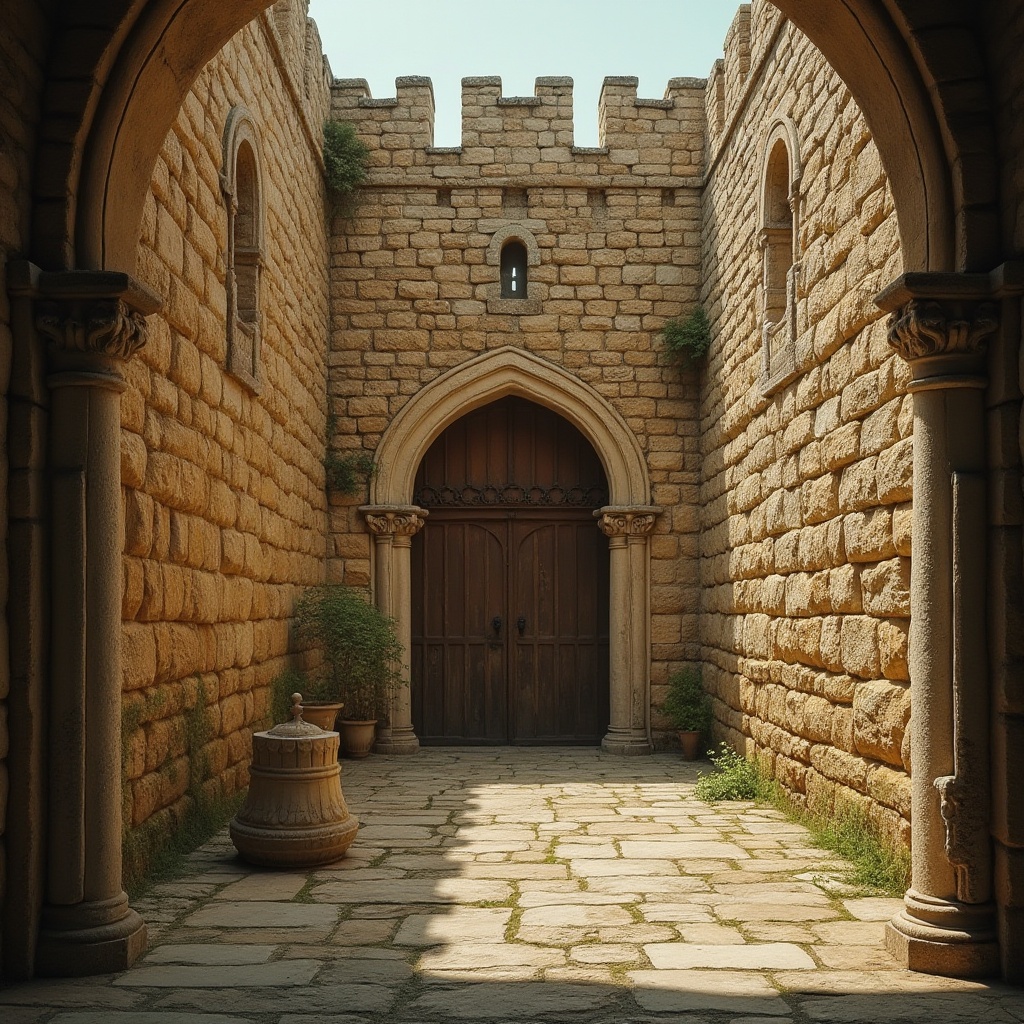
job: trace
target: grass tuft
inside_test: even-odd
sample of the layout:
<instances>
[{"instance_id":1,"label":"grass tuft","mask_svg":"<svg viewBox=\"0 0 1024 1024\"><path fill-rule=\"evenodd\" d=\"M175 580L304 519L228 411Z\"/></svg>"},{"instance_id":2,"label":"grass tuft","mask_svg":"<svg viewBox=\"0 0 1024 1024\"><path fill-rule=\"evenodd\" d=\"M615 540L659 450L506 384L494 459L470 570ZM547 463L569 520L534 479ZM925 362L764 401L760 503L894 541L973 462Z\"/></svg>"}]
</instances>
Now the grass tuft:
<instances>
[{"instance_id":1,"label":"grass tuft","mask_svg":"<svg viewBox=\"0 0 1024 1024\"><path fill-rule=\"evenodd\" d=\"M694 792L699 799L709 803L725 800L753 800L771 804L791 819L806 827L815 846L838 854L851 862L851 869L838 877L841 882L859 889L895 896L902 896L910 884L910 853L905 847L893 845L878 834L864 810L840 799L829 814L816 813L795 805L785 789L767 776L755 762L749 761L723 742L716 752L708 752L716 770L713 774L699 773Z\"/></svg>"}]
</instances>

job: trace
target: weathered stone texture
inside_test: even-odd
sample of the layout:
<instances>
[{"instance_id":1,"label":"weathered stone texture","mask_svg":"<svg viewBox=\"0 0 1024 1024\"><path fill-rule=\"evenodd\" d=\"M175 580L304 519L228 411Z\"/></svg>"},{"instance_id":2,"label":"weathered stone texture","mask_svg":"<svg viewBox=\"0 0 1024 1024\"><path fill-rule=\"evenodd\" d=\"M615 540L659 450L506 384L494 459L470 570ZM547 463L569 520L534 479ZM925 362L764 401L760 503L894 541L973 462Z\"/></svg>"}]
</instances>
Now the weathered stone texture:
<instances>
[{"instance_id":1,"label":"weathered stone texture","mask_svg":"<svg viewBox=\"0 0 1024 1024\"><path fill-rule=\"evenodd\" d=\"M893 202L870 135L850 95L819 54L767 4L758 4L749 25L734 24L723 67L725 88L709 98L709 114L724 125L711 141L703 213L703 299L713 319L716 336L701 394L702 485L702 654L719 721L731 736L751 736L758 751L797 798L825 808L839 795L861 805L888 836L909 837L909 780L903 750L909 712L908 655L912 414L907 368L887 347L885 325L870 298L901 271ZM793 119L803 167L797 209L796 378L766 398L761 387L762 254L758 243L763 137L777 114ZM763 83L740 103L739 64L751 60Z\"/></svg>"},{"instance_id":2,"label":"weathered stone texture","mask_svg":"<svg viewBox=\"0 0 1024 1024\"><path fill-rule=\"evenodd\" d=\"M167 298L164 316L153 318L149 344L127 367L129 386L122 399L122 478L125 516L124 633L126 825L174 823L200 788L210 796L246 786L251 732L267 723L269 682L287 663L290 612L298 589L322 580L326 522L323 459L326 430L327 249L318 131L329 99L318 39L307 64L304 5L280 6L242 30L200 74L162 148L144 215L138 274ZM260 133L265 223L261 285L263 391L256 397L226 371L225 272L227 213L220 182L224 125L230 109L245 105Z\"/></svg>"},{"instance_id":3,"label":"weathered stone texture","mask_svg":"<svg viewBox=\"0 0 1024 1024\"><path fill-rule=\"evenodd\" d=\"M699 293L700 167L704 150L702 83L683 78L670 83L664 100L636 100L636 79L608 79L598 109L605 146L593 151L573 151L571 80L540 78L533 98L501 98L499 79L471 79L463 84L463 147L456 151L428 149L433 106L429 85L423 79L398 79L395 99L372 100L361 79L334 83L332 116L353 122L371 151L371 175L351 219L336 218L331 243L332 350L330 356L330 403L337 430L335 443L343 449L374 452L387 425L420 388L450 368L492 348L515 345L563 367L600 392L634 432L647 459L654 503L664 508L651 539L653 700L660 701L670 667L697 657L697 502L700 465L695 373L671 364L658 334L667 319L692 309ZM365 499L332 497L329 576L346 582L367 582L370 540L354 508ZM526 304L501 299L495 233L513 223L537 244Z\"/></svg>"}]
</instances>

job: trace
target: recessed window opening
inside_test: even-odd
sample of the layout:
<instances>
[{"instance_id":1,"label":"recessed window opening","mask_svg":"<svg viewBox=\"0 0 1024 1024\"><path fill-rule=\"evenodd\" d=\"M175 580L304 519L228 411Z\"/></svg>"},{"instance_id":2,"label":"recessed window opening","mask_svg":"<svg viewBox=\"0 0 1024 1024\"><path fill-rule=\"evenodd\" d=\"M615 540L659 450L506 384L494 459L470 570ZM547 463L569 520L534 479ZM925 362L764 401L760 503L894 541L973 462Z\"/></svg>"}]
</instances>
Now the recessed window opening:
<instances>
[{"instance_id":1,"label":"recessed window opening","mask_svg":"<svg viewBox=\"0 0 1024 1024\"><path fill-rule=\"evenodd\" d=\"M500 269L501 291L501 298L522 299L527 299L527 273L528 260L526 246L519 240L510 240L502 247Z\"/></svg>"},{"instance_id":2,"label":"recessed window opening","mask_svg":"<svg viewBox=\"0 0 1024 1024\"><path fill-rule=\"evenodd\" d=\"M764 262L763 270L764 300L764 320L770 323L779 323L785 318L788 298L788 279L793 263L793 213L790 201L790 179L789 156L784 141L778 140L772 150L768 162L765 185Z\"/></svg>"}]
</instances>

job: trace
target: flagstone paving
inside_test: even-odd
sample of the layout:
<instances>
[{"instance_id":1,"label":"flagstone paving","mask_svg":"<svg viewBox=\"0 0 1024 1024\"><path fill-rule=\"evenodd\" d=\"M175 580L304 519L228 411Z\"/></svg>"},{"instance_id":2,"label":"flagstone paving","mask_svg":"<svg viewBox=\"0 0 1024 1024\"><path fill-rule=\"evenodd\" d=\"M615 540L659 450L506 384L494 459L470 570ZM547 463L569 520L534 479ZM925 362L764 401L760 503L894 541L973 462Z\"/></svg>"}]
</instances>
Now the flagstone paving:
<instances>
[{"instance_id":1,"label":"flagstone paving","mask_svg":"<svg viewBox=\"0 0 1024 1024\"><path fill-rule=\"evenodd\" d=\"M155 887L134 903L150 924L151 949L135 967L116 976L23 984L0 991L0 1020L7 1024L409 1024L416 1022L576 1024L780 1024L905 1022L1011 1024L1024 1021L1024 991L1000 985L935 978L900 970L882 948L882 927L900 901L852 893L836 880L843 862L810 846L806 831L773 809L746 803L702 804L691 795L697 769L671 754L626 759L587 749L432 749L407 758L374 756L344 765L344 793L363 827L344 861L305 873L258 870L238 861L225 833L190 857L185 875Z\"/></svg>"}]
</instances>

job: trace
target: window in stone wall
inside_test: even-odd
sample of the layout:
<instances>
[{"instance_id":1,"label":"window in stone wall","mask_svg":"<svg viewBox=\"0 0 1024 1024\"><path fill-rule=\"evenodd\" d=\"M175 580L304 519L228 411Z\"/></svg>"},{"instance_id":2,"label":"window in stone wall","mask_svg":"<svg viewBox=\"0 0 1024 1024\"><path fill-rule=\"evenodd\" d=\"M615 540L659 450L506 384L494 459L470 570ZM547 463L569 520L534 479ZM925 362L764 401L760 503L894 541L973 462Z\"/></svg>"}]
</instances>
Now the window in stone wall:
<instances>
[{"instance_id":1,"label":"window in stone wall","mask_svg":"<svg viewBox=\"0 0 1024 1024\"><path fill-rule=\"evenodd\" d=\"M488 313L505 315L529 315L541 312L544 286L539 286L542 294L538 296L538 286L529 286L529 268L540 265L540 251L535 238L528 225L528 221L503 219L505 223L499 223L485 251L485 265L491 268L494 276L486 291Z\"/></svg>"},{"instance_id":2,"label":"window in stone wall","mask_svg":"<svg viewBox=\"0 0 1024 1024\"><path fill-rule=\"evenodd\" d=\"M227 254L225 279L227 302L227 370L255 394L261 391L260 355L261 343L260 279L263 263L263 215L261 165L257 135L251 117L243 107L234 107L229 115L225 131L222 184L227 210Z\"/></svg>"},{"instance_id":3,"label":"window in stone wall","mask_svg":"<svg viewBox=\"0 0 1024 1024\"><path fill-rule=\"evenodd\" d=\"M800 269L796 256L800 169L796 129L790 119L776 119L768 138L762 180L760 245L762 254L761 317L762 349L761 386L764 395L770 395L792 381L798 373L795 362L797 288Z\"/></svg>"},{"instance_id":4,"label":"window in stone wall","mask_svg":"<svg viewBox=\"0 0 1024 1024\"><path fill-rule=\"evenodd\" d=\"M525 246L521 241L512 239L506 242L501 251L500 275L501 287L501 299L527 299L527 293L527 251Z\"/></svg>"}]
</instances>

